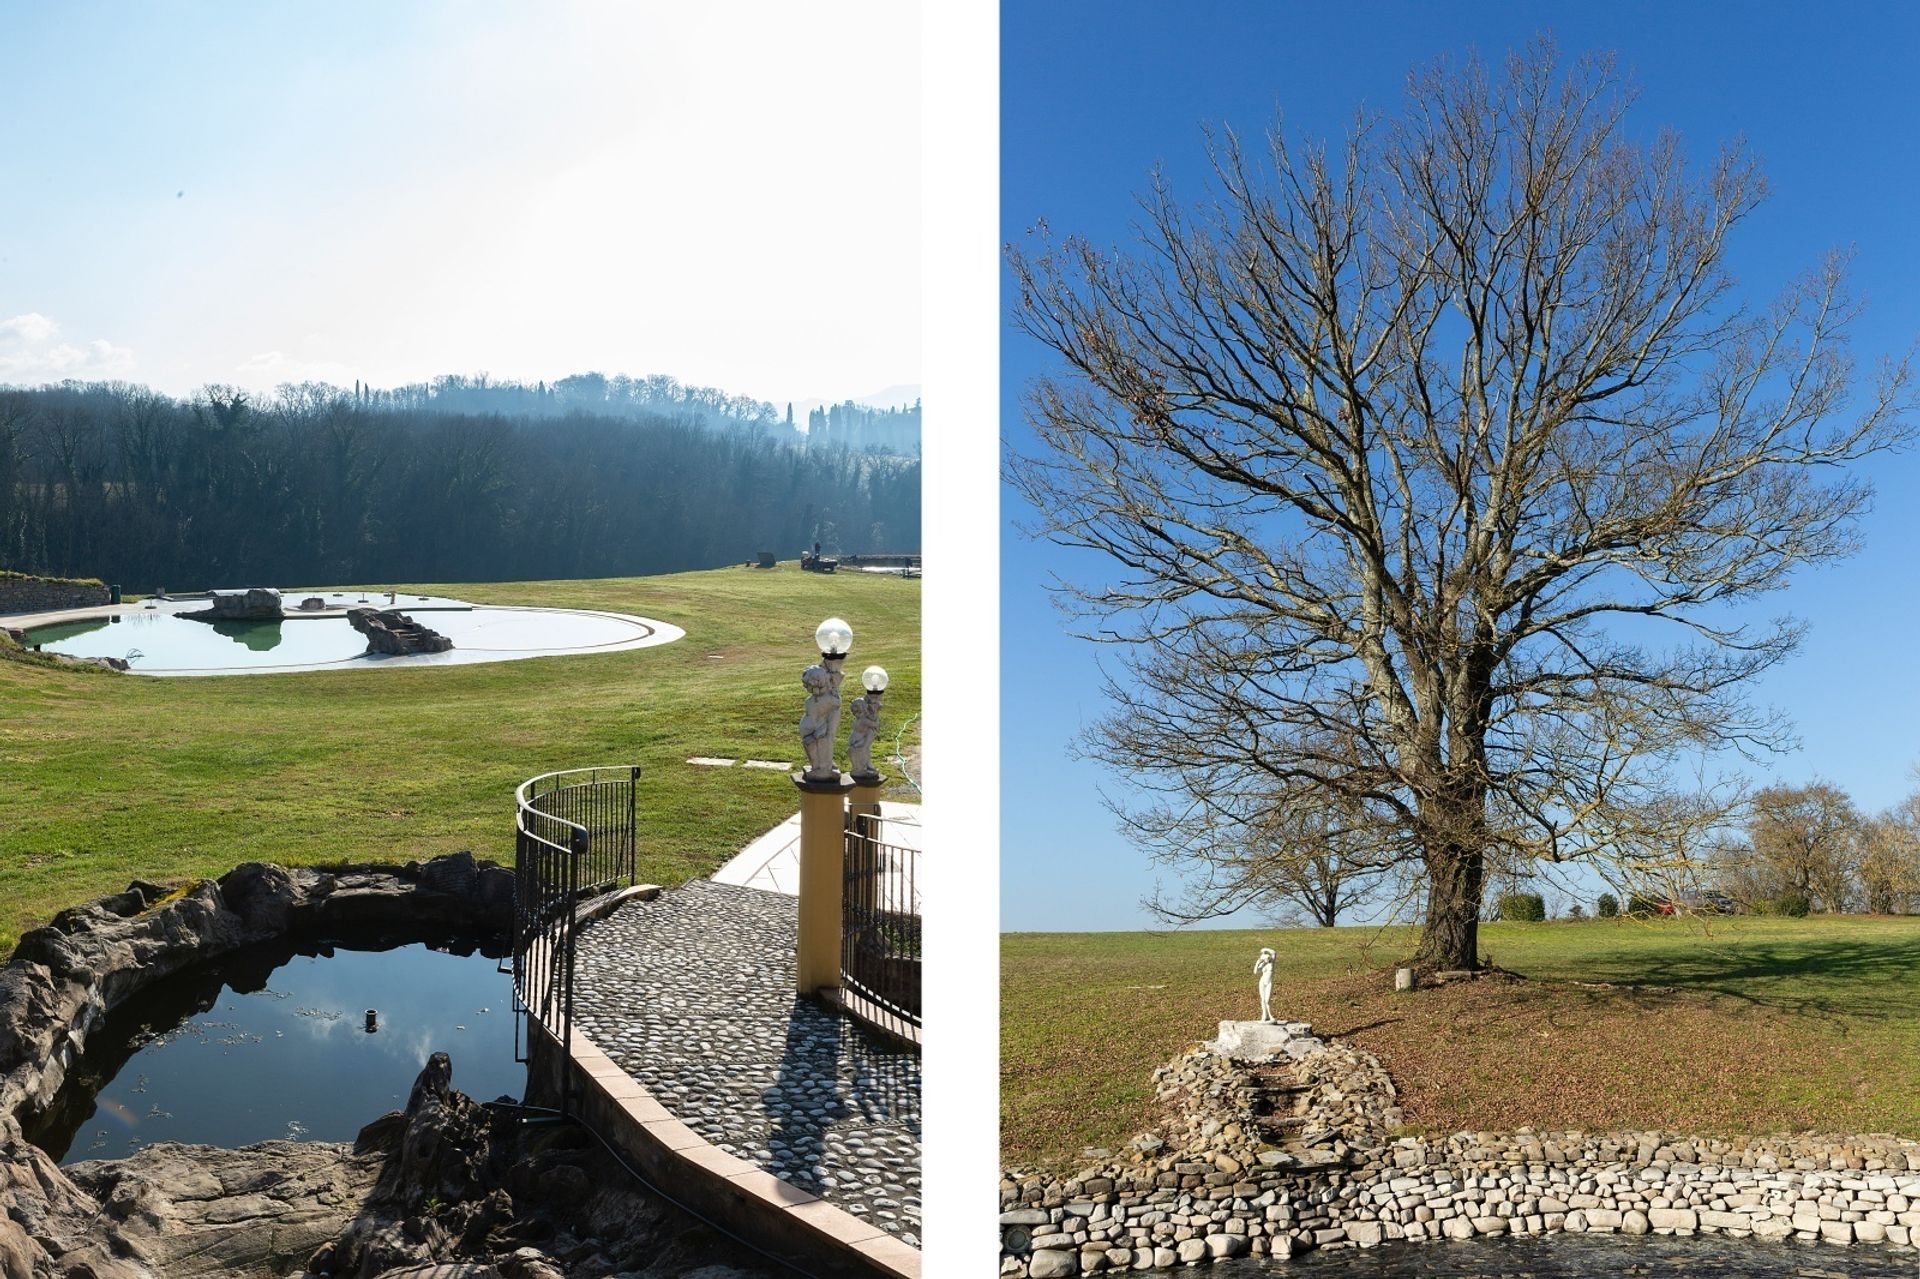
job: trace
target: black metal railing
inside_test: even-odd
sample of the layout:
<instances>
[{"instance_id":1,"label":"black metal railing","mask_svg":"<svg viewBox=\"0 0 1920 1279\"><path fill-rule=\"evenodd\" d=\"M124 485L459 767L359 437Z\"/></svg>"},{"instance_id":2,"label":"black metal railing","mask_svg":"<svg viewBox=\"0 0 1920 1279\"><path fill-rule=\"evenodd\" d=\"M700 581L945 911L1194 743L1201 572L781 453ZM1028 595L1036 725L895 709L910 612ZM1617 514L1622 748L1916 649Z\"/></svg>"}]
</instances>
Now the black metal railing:
<instances>
[{"instance_id":1,"label":"black metal railing","mask_svg":"<svg viewBox=\"0 0 1920 1279\"><path fill-rule=\"evenodd\" d=\"M847 820L841 963L842 1005L871 1023L916 1042L922 1022L921 993L921 905L917 887L920 846L918 826L904 819L852 811Z\"/></svg>"},{"instance_id":2,"label":"black metal railing","mask_svg":"<svg viewBox=\"0 0 1920 1279\"><path fill-rule=\"evenodd\" d=\"M571 1041L576 938L582 902L633 882L637 866L636 793L640 770L632 765L568 770L534 777L516 791L516 901L512 955L515 1010L548 1031L564 1049ZM569 1098L562 1071L561 1110L565 1112Z\"/></svg>"}]
</instances>

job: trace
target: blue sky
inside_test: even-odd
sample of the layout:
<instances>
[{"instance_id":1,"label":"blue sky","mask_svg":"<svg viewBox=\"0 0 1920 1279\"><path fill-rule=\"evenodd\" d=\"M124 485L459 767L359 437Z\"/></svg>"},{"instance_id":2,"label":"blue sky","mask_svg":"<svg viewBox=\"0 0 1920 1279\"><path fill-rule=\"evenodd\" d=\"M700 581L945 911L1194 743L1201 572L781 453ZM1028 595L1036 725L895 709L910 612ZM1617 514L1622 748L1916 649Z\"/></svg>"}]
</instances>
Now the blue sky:
<instances>
[{"instance_id":1,"label":"blue sky","mask_svg":"<svg viewBox=\"0 0 1920 1279\"><path fill-rule=\"evenodd\" d=\"M760 0L725 7L441 0L136 5L0 1L0 382L119 376L180 393L211 381L262 387L309 378L388 385L452 371L538 379L582 371L661 373L774 401L860 396L919 381L919 41L913 10L879 0L811 10Z\"/></svg>"},{"instance_id":2,"label":"blue sky","mask_svg":"<svg viewBox=\"0 0 1920 1279\"><path fill-rule=\"evenodd\" d=\"M1631 126L1678 128L1691 155L1704 162L1723 142L1742 135L1763 163L1775 194L1734 240L1733 265L1746 297L1762 302L1833 247L1853 249L1852 284L1870 306L1853 339L1861 361L1906 351L1920 335L1920 241L1915 230L1920 181L1920 78L1914 74L1920 12L1899 4L1252 4L1011 3L1002 10L1002 238L1017 243L1036 220L1107 243L1130 241L1134 197L1157 162L1189 196L1199 193L1202 124L1223 122L1256 134L1283 111L1290 129L1337 136L1358 106L1396 110L1408 69L1473 47L1492 60L1548 29L1565 55L1612 48L1641 91ZM1115 779L1065 754L1070 738L1103 710L1091 646L1066 638L1043 584L1050 573L1097 574L1099 561L1008 532L1002 541L1002 927L1009 930L1152 927L1140 903L1161 873L1118 835L1098 793ZM1913 659L1920 622L1913 567L1920 544L1920 458L1906 453L1870 463L1878 497L1859 556L1803 576L1765 612L1789 611L1813 624L1800 653L1768 676L1757 696L1795 719L1804 749L1776 761L1761 781L1823 777L1843 785L1869 810L1890 805L1919 784L1910 771L1920 760L1920 666ZM1002 428L1015 449L1031 440L1020 415L1019 390L1047 362L1041 348L1009 329L1002 340ZM1004 493L1005 517L1022 519L1019 497Z\"/></svg>"}]
</instances>

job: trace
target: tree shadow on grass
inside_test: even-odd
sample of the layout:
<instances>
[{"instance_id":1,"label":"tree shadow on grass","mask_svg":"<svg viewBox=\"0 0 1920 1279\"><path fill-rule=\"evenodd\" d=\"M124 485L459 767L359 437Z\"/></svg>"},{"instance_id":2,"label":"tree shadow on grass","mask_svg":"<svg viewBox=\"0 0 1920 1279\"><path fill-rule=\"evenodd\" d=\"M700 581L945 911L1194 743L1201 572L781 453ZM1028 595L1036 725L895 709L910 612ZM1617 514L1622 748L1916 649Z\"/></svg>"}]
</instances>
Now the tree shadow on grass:
<instances>
[{"instance_id":1,"label":"tree shadow on grass","mask_svg":"<svg viewBox=\"0 0 1920 1279\"><path fill-rule=\"evenodd\" d=\"M1319 1031L1323 1038L1344 1039L1372 1030L1400 1023L1405 1020L1405 1016L1389 1016L1341 1029Z\"/></svg>"},{"instance_id":2,"label":"tree shadow on grass","mask_svg":"<svg viewBox=\"0 0 1920 1279\"><path fill-rule=\"evenodd\" d=\"M1815 1020L1843 1030L1848 1023L1885 1024L1907 1020L1920 994L1920 935L1909 938L1868 941L1840 938L1786 942L1745 942L1735 947L1705 943L1686 949L1671 948L1633 956L1597 957L1589 961L1584 981L1606 985L1611 990L1553 982L1560 990L1582 990L1601 1000L1610 995L1651 1011L1676 992L1734 1000L1748 1006Z\"/></svg>"}]
</instances>

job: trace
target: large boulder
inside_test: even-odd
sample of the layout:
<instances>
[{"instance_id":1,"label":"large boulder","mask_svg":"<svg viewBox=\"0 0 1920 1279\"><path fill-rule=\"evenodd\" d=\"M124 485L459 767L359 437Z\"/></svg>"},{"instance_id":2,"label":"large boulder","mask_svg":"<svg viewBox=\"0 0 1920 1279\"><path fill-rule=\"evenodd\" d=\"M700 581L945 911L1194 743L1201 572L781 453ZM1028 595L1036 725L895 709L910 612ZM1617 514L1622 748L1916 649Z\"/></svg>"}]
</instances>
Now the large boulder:
<instances>
[{"instance_id":1,"label":"large boulder","mask_svg":"<svg viewBox=\"0 0 1920 1279\"><path fill-rule=\"evenodd\" d=\"M348 620L354 628L367 636L369 652L397 656L449 651L454 647L451 640L398 611L355 608L348 611Z\"/></svg>"},{"instance_id":2,"label":"large boulder","mask_svg":"<svg viewBox=\"0 0 1920 1279\"><path fill-rule=\"evenodd\" d=\"M210 591L208 608L178 615L196 620L213 621L278 621L285 617L281 593L274 588L248 588L241 591Z\"/></svg>"},{"instance_id":3,"label":"large boulder","mask_svg":"<svg viewBox=\"0 0 1920 1279\"><path fill-rule=\"evenodd\" d=\"M159 1142L125 1159L76 1163L66 1172L101 1208L89 1232L108 1245L111 1255L144 1261L133 1273L179 1276L287 1273L291 1258L304 1258L348 1229L382 1167L378 1156L360 1156L337 1144L273 1141L236 1150Z\"/></svg>"}]
</instances>

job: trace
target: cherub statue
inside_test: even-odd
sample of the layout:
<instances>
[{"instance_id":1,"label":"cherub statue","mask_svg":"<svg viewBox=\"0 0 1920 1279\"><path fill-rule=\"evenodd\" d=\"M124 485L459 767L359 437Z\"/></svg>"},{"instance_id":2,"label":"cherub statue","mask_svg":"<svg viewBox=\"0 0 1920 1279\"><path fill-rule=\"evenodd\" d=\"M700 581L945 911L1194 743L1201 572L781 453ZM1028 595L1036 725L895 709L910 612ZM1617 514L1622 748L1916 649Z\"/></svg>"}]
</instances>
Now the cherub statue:
<instances>
[{"instance_id":1,"label":"cherub statue","mask_svg":"<svg viewBox=\"0 0 1920 1279\"><path fill-rule=\"evenodd\" d=\"M840 693L844 677L843 658L826 659L820 664L827 674L832 698L828 734L829 742L837 740L840 726L842 705Z\"/></svg>"},{"instance_id":2,"label":"cherub statue","mask_svg":"<svg viewBox=\"0 0 1920 1279\"><path fill-rule=\"evenodd\" d=\"M1272 989L1275 952L1272 948L1262 948L1253 970L1257 973L1261 1008L1261 1021L1270 1023L1275 1020L1271 1014L1270 1001Z\"/></svg>"},{"instance_id":3,"label":"cherub statue","mask_svg":"<svg viewBox=\"0 0 1920 1279\"><path fill-rule=\"evenodd\" d=\"M878 776L871 760L871 750L879 729L882 699L880 695L870 693L851 702L852 718L848 747L849 771L858 779Z\"/></svg>"},{"instance_id":4,"label":"cherub statue","mask_svg":"<svg viewBox=\"0 0 1920 1279\"><path fill-rule=\"evenodd\" d=\"M807 761L805 779L820 781L837 781L839 774L833 759L834 733L839 714L839 698L830 672L822 664L808 666L802 673L802 682L809 694L799 726L799 733Z\"/></svg>"}]
</instances>

